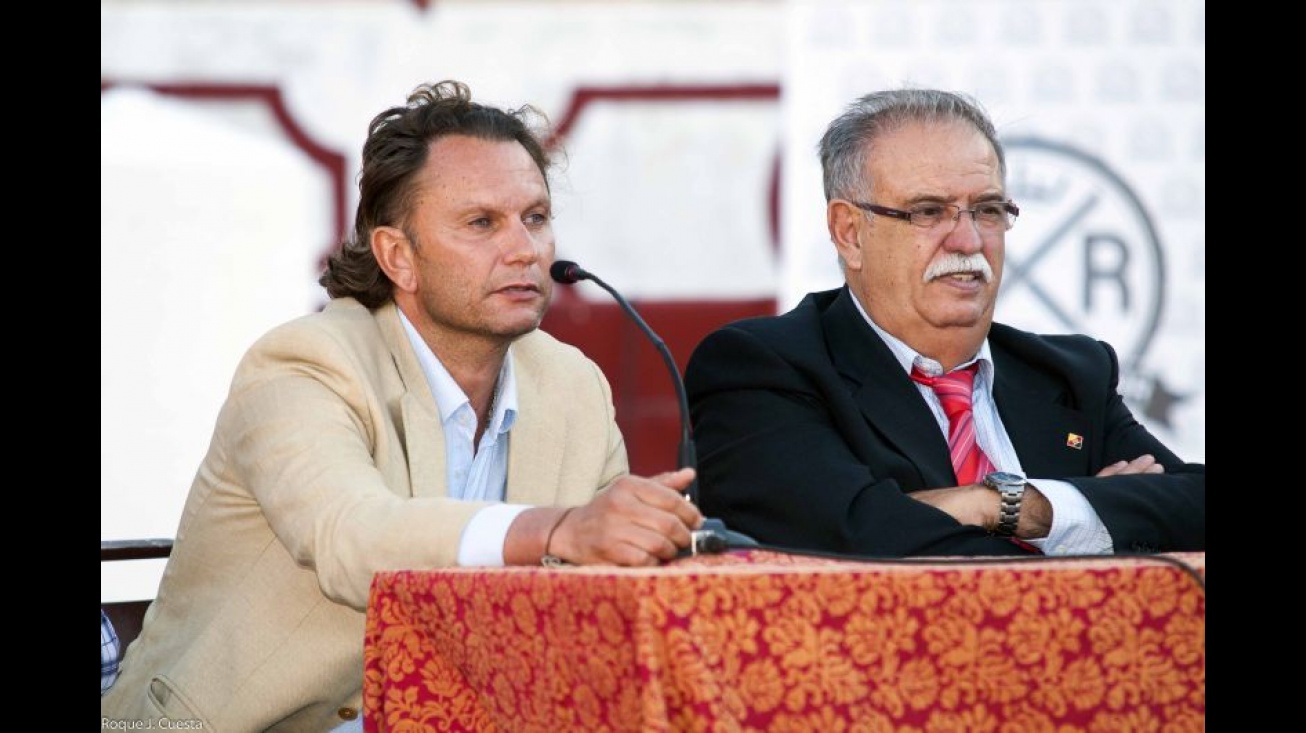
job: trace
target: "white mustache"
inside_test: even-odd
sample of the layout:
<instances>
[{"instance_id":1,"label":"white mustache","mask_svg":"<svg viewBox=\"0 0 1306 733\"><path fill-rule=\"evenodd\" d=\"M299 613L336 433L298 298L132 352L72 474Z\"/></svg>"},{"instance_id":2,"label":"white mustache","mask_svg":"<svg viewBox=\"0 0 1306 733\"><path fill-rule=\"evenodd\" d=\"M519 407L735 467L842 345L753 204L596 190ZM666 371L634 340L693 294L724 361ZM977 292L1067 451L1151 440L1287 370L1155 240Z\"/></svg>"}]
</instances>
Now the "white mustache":
<instances>
[{"instance_id":1,"label":"white mustache","mask_svg":"<svg viewBox=\"0 0 1306 733\"><path fill-rule=\"evenodd\" d=\"M931 262L924 274L923 281L927 283L937 278L958 273L976 273L985 283L992 282L993 272L987 260L979 252L968 255L956 253L947 253L942 257Z\"/></svg>"}]
</instances>

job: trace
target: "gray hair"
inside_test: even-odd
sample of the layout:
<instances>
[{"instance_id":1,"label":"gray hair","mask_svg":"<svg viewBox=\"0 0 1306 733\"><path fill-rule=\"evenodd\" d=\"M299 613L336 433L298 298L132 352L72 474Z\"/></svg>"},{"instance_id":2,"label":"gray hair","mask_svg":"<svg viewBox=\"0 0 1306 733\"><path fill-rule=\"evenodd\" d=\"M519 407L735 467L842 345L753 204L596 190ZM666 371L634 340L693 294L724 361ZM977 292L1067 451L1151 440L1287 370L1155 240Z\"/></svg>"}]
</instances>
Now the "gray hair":
<instances>
[{"instance_id":1,"label":"gray hair","mask_svg":"<svg viewBox=\"0 0 1306 733\"><path fill-rule=\"evenodd\" d=\"M900 89L875 92L863 96L848 106L844 113L830 123L818 146L818 152L822 167L824 191L827 202L835 198L853 198L871 185L865 177L865 164L875 140L881 135L898 130L905 124L916 122L934 123L955 121L968 123L987 138L997 155L1000 174L1005 181L1006 173L1005 155L992 122L977 100L964 94L930 89Z\"/></svg>"}]
</instances>

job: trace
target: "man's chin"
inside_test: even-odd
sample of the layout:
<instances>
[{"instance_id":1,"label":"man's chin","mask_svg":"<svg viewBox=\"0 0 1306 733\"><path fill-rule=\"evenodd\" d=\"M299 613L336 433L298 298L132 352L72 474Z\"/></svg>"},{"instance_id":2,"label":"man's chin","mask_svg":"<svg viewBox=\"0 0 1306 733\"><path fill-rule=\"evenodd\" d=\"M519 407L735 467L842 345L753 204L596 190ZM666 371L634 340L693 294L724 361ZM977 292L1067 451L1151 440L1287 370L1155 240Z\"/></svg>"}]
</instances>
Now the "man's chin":
<instances>
[{"instance_id":1,"label":"man's chin","mask_svg":"<svg viewBox=\"0 0 1306 733\"><path fill-rule=\"evenodd\" d=\"M543 319L542 315L539 316L506 321L492 326L489 330L496 336L511 339L516 339L538 329Z\"/></svg>"},{"instance_id":2,"label":"man's chin","mask_svg":"<svg viewBox=\"0 0 1306 733\"><path fill-rule=\"evenodd\" d=\"M988 328L992 320L992 310L970 304L963 306L954 306L937 309L929 319L933 327L950 329L957 328Z\"/></svg>"}]
</instances>

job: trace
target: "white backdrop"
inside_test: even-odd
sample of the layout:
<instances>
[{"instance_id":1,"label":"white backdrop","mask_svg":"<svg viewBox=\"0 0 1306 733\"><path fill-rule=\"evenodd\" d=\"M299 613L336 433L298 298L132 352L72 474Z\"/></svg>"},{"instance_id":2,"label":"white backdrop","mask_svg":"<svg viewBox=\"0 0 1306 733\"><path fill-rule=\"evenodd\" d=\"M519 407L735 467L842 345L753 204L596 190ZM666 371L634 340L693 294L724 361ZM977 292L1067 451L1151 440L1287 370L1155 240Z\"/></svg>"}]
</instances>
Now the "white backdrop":
<instances>
[{"instance_id":1,"label":"white backdrop","mask_svg":"<svg viewBox=\"0 0 1306 733\"><path fill-rule=\"evenodd\" d=\"M249 343L273 324L317 308L325 298L315 282L320 258L334 240L338 207L331 192L343 186L347 221L352 222L357 158L370 118L422 82L457 77L483 101L510 106L533 103L557 123L569 118L566 166L555 183L559 256L578 260L634 299L775 299L787 307L805 291L837 285L814 149L824 125L851 99L874 88L917 83L975 92L989 108L1010 148L1013 192L1024 213L1008 238L1012 262L1000 318L1040 330L1089 332L1115 343L1127 368L1126 383L1137 414L1186 457L1204 461L1204 3L1185 0L1097 3L1068 0L667 2L314 1L234 2L103 0L101 9L102 143L101 538L171 537L236 361ZM102 574L102 598L152 595L158 564L132 582ZM267 105L230 90L274 89L291 126ZM305 146L344 158L343 182L335 180ZM153 94L139 87L162 86L224 94ZM571 110L580 90L604 90L579 112ZM780 249L771 232L778 213Z\"/></svg>"}]
</instances>

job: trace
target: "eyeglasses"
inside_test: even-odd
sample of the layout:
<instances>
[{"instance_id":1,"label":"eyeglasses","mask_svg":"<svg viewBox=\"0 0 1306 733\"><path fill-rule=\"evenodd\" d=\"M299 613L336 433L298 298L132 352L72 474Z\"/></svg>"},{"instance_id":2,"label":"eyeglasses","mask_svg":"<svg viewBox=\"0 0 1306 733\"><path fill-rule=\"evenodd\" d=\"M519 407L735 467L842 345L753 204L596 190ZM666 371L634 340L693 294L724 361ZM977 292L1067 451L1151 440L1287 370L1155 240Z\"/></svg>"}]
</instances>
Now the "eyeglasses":
<instances>
[{"instance_id":1,"label":"eyeglasses","mask_svg":"<svg viewBox=\"0 0 1306 733\"><path fill-rule=\"evenodd\" d=\"M935 229L947 222L953 223L949 230L955 227L962 213L969 213L977 229L986 233L996 233L1010 230L1019 214L1019 207L1013 202L1008 200L977 203L972 209L965 209L953 204L929 202L918 203L906 211L862 202L850 201L853 206L878 215L899 219L921 229Z\"/></svg>"}]
</instances>

